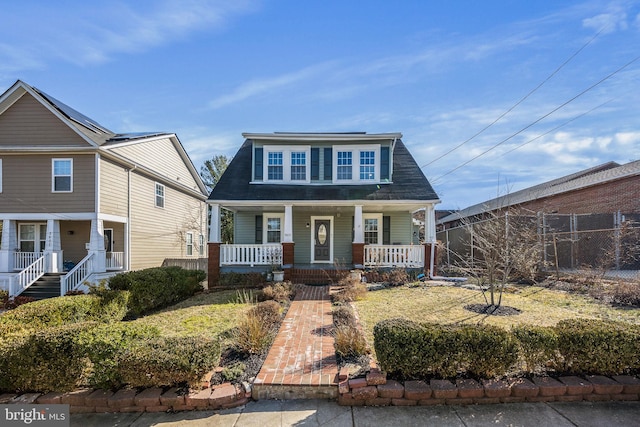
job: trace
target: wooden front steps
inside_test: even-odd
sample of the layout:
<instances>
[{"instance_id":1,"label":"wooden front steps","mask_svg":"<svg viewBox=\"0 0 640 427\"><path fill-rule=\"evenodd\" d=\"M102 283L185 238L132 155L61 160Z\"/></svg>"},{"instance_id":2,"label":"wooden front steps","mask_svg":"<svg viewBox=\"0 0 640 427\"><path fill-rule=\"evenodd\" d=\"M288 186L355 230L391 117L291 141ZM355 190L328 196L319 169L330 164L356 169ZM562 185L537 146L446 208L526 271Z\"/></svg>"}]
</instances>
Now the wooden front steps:
<instances>
[{"instance_id":1,"label":"wooden front steps","mask_svg":"<svg viewBox=\"0 0 640 427\"><path fill-rule=\"evenodd\" d=\"M20 294L20 296L34 298L35 300L39 300L56 297L60 296L60 278L65 273L47 273Z\"/></svg>"}]
</instances>

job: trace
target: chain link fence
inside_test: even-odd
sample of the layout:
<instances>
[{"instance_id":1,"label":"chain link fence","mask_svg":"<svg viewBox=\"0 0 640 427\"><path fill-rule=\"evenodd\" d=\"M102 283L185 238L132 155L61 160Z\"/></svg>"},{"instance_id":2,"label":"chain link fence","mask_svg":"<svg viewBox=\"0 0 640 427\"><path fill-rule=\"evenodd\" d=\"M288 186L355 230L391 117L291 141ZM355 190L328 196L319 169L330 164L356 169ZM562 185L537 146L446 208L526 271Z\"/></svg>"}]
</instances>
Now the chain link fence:
<instances>
[{"instance_id":1,"label":"chain link fence","mask_svg":"<svg viewBox=\"0 0 640 427\"><path fill-rule=\"evenodd\" d=\"M538 240L542 245L542 253L539 266L548 272L588 274L605 278L640 281L640 214L624 214L619 212L614 214L541 214L537 216L520 216L516 218L534 226ZM440 267L449 268L464 265L471 266L478 257L472 244L473 228L466 225L439 231L436 238L441 242ZM482 224L481 220L473 224ZM517 219L510 215L512 221Z\"/></svg>"}]
</instances>

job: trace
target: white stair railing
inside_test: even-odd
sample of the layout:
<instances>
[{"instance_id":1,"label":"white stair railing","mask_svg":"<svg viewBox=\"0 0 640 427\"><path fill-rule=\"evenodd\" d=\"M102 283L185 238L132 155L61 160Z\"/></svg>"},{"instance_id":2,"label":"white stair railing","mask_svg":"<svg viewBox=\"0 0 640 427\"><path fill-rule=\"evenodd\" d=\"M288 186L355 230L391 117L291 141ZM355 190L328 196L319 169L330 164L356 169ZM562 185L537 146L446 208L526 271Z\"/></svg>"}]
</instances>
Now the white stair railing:
<instances>
[{"instance_id":1,"label":"white stair railing","mask_svg":"<svg viewBox=\"0 0 640 427\"><path fill-rule=\"evenodd\" d=\"M19 295L30 286L45 274L46 260L46 254L38 258L20 272L11 278L9 288L9 296L12 298Z\"/></svg>"},{"instance_id":2,"label":"white stair railing","mask_svg":"<svg viewBox=\"0 0 640 427\"><path fill-rule=\"evenodd\" d=\"M94 253L88 255L84 258L72 269L65 275L61 277L60 286L61 286L60 293L62 297L69 292L77 289L93 272L93 263Z\"/></svg>"},{"instance_id":3,"label":"white stair railing","mask_svg":"<svg viewBox=\"0 0 640 427\"><path fill-rule=\"evenodd\" d=\"M106 252L106 270L120 270L124 268L124 252Z\"/></svg>"}]
</instances>

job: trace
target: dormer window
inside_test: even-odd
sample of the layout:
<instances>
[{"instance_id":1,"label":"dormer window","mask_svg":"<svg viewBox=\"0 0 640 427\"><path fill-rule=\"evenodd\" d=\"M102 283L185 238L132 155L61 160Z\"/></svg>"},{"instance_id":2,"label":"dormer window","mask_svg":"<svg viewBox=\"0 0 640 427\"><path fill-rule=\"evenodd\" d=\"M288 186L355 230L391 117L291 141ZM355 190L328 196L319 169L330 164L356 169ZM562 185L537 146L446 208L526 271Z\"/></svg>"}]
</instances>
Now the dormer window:
<instances>
[{"instance_id":1,"label":"dormer window","mask_svg":"<svg viewBox=\"0 0 640 427\"><path fill-rule=\"evenodd\" d=\"M283 152L268 152L268 180L283 180Z\"/></svg>"},{"instance_id":2,"label":"dormer window","mask_svg":"<svg viewBox=\"0 0 640 427\"><path fill-rule=\"evenodd\" d=\"M358 184L376 182L380 182L380 157L381 147L378 145L364 145L358 146L354 145L344 146L340 146L334 145L333 149L334 155L334 183L343 184Z\"/></svg>"},{"instance_id":3,"label":"dormer window","mask_svg":"<svg viewBox=\"0 0 640 427\"><path fill-rule=\"evenodd\" d=\"M375 180L375 151L360 151L360 180Z\"/></svg>"},{"instance_id":4,"label":"dormer window","mask_svg":"<svg viewBox=\"0 0 640 427\"><path fill-rule=\"evenodd\" d=\"M352 180L352 157L353 153L350 151L337 151L337 180Z\"/></svg>"},{"instance_id":5,"label":"dormer window","mask_svg":"<svg viewBox=\"0 0 640 427\"><path fill-rule=\"evenodd\" d=\"M258 156L261 151L266 167L265 182L284 183L291 183L298 184L310 182L310 169L308 165L311 149L309 146L270 146L266 145L255 151ZM260 162L256 162L256 169L260 169ZM257 180L261 174L257 171L255 174Z\"/></svg>"},{"instance_id":6,"label":"dormer window","mask_svg":"<svg viewBox=\"0 0 640 427\"><path fill-rule=\"evenodd\" d=\"M306 152L291 152L291 181L304 181L307 179L306 170Z\"/></svg>"}]
</instances>

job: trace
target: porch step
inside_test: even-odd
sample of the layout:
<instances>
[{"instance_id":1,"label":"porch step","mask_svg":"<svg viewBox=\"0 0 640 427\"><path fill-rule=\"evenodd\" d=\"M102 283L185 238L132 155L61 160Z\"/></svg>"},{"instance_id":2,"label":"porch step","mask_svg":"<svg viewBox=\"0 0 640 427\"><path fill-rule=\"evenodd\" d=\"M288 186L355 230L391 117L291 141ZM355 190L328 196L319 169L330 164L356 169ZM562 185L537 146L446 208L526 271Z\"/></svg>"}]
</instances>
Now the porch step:
<instances>
[{"instance_id":1,"label":"porch step","mask_svg":"<svg viewBox=\"0 0 640 427\"><path fill-rule=\"evenodd\" d=\"M23 292L19 295L21 296L34 298L36 300L56 297L60 296L60 279L63 273L47 273Z\"/></svg>"},{"instance_id":2,"label":"porch step","mask_svg":"<svg viewBox=\"0 0 640 427\"><path fill-rule=\"evenodd\" d=\"M342 278L349 274L349 270L323 269L309 269L293 268L291 272L291 281L294 283L299 283L311 285L322 285L335 284L339 282L341 278Z\"/></svg>"}]
</instances>

